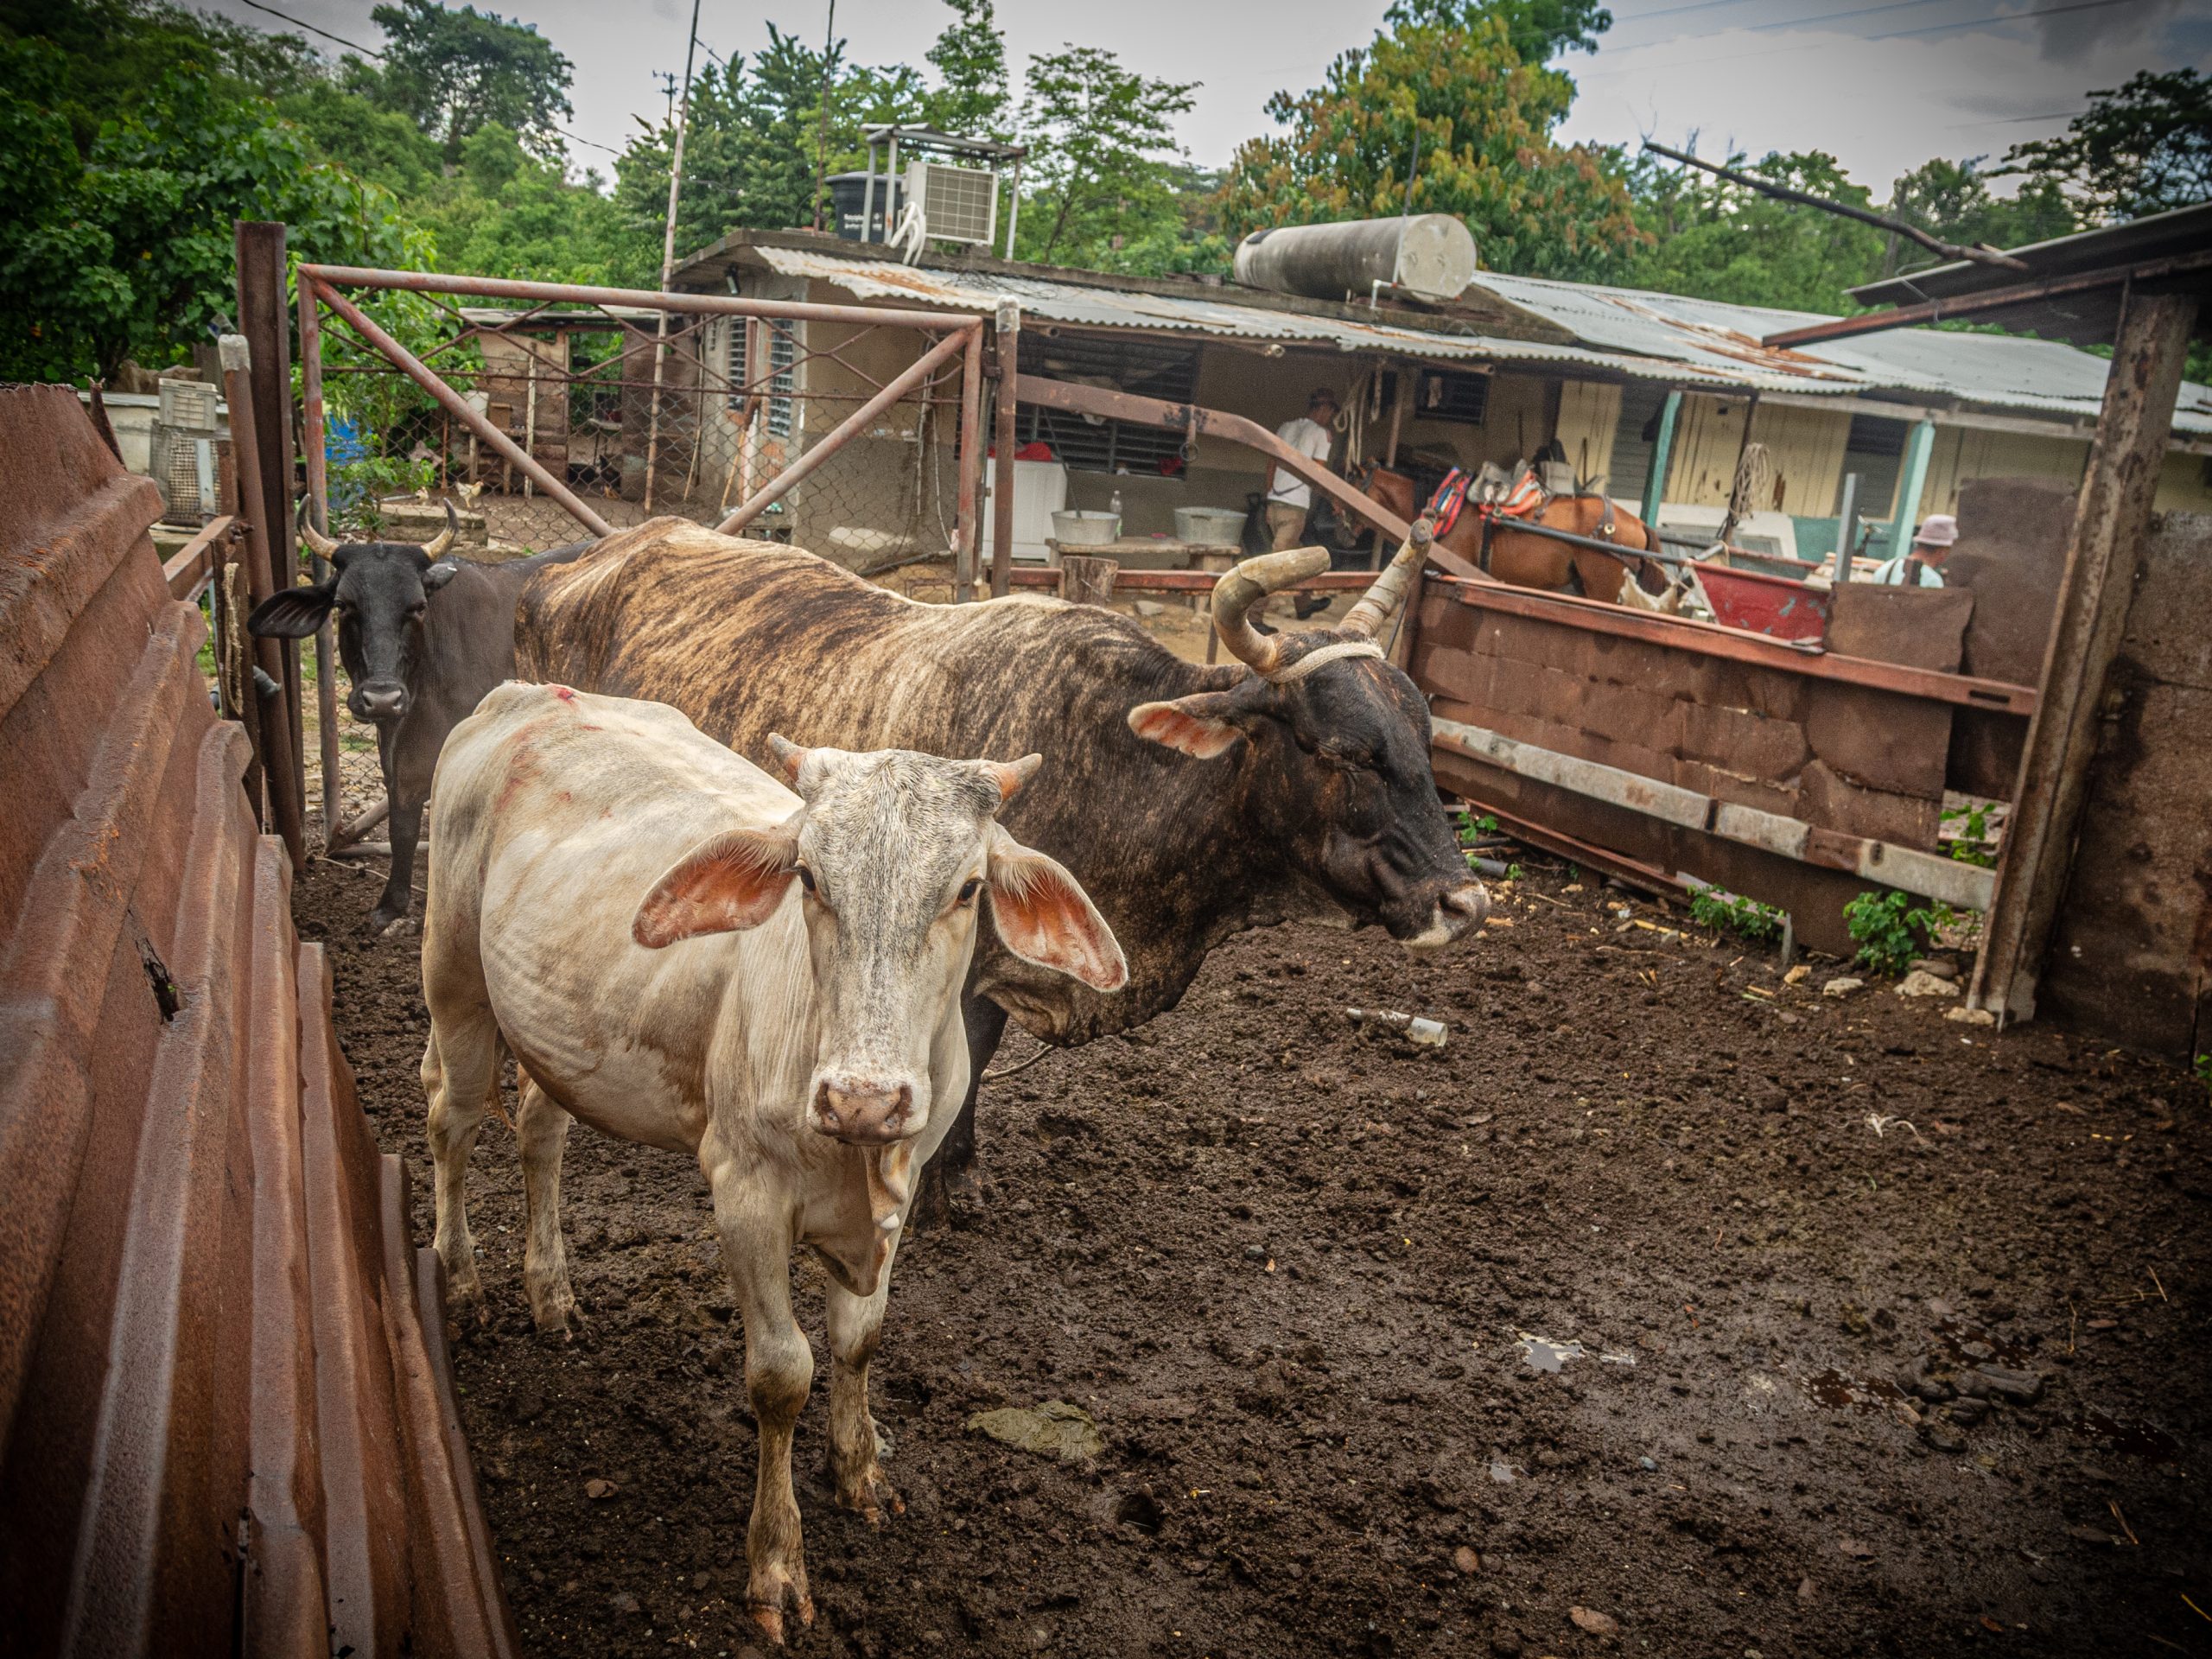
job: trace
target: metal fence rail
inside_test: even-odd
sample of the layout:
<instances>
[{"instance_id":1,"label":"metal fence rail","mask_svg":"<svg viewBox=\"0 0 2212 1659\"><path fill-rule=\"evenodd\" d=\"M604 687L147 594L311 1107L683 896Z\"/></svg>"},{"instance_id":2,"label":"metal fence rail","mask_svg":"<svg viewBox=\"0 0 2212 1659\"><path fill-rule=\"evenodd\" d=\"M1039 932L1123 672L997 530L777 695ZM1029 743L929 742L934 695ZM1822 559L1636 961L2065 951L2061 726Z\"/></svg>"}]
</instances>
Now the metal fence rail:
<instances>
[{"instance_id":1,"label":"metal fence rail","mask_svg":"<svg viewBox=\"0 0 2212 1659\"><path fill-rule=\"evenodd\" d=\"M973 584L978 494L982 319L955 314L573 286L311 265L299 268L304 428L311 496L345 529L407 537L442 526L442 497L464 510L463 550L480 557L514 556L667 514L806 546L865 574L915 558L953 556Z\"/></svg>"}]
</instances>

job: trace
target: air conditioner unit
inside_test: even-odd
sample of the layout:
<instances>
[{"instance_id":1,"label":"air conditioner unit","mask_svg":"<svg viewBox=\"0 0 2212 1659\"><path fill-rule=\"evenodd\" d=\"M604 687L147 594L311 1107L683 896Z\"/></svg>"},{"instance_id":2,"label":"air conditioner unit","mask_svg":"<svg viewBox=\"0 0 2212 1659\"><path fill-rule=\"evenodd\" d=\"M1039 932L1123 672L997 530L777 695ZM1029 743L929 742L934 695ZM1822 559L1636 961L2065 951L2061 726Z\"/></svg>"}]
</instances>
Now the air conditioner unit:
<instances>
[{"instance_id":1,"label":"air conditioner unit","mask_svg":"<svg viewBox=\"0 0 2212 1659\"><path fill-rule=\"evenodd\" d=\"M168 378L159 383L160 404L151 436L149 467L165 503L164 519L174 524L202 524L219 512L216 446L221 435L217 390L208 383Z\"/></svg>"},{"instance_id":2,"label":"air conditioner unit","mask_svg":"<svg viewBox=\"0 0 2212 1659\"><path fill-rule=\"evenodd\" d=\"M998 176L995 171L949 166L925 161L913 161L907 169L904 201L920 211L928 238L989 246L995 237Z\"/></svg>"}]
</instances>

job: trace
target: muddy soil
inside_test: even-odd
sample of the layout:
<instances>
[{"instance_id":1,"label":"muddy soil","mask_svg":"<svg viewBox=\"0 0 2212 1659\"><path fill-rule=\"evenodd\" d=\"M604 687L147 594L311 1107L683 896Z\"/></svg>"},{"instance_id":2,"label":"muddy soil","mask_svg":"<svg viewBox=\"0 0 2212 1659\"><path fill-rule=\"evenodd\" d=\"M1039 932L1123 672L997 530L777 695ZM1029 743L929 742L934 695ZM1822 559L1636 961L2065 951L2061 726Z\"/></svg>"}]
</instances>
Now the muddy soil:
<instances>
[{"instance_id":1,"label":"muddy soil","mask_svg":"<svg viewBox=\"0 0 2212 1659\"><path fill-rule=\"evenodd\" d=\"M1049 1058L986 1091L982 1203L902 1253L874 1376L906 1514L875 1532L834 1505L822 1477L825 1403L801 1420L798 1463L818 1621L792 1645L802 1655L1705 1655L2212 1653L2212 1518L2206 1498L2207 1314L2212 1298L2212 1143L2205 1090L2184 1074L2033 1027L1997 1036L1874 987L1839 1001L1785 981L1771 955L1624 923L1621 895L1555 872L1531 872L1471 948L1418 963L1374 934L1270 929L1219 950L1179 1008L1131 1037ZM491 1122L470 1174L491 1323L460 1332L454 1361L488 1510L525 1644L533 1653L741 1654L759 1643L742 1607L753 1446L735 1327L696 1167L577 1128L564 1177L571 1262L589 1323L572 1344L533 1335L519 1285L522 1218L512 1133ZM340 1030L382 1142L413 1160L420 1237L430 1230L417 1064L424 1033L412 936L358 938L382 874L318 864L296 896L304 931L332 940ZM1011 1450L969 1429L976 1414L1054 1399L1092 1414L1105 1449L1083 1467ZM1348 1022L1348 1005L1434 1014L1451 1027L1440 1051ZM820 1350L819 1274L800 1266L805 1317ZM1680 924L1639 899L1634 918Z\"/></svg>"}]
</instances>

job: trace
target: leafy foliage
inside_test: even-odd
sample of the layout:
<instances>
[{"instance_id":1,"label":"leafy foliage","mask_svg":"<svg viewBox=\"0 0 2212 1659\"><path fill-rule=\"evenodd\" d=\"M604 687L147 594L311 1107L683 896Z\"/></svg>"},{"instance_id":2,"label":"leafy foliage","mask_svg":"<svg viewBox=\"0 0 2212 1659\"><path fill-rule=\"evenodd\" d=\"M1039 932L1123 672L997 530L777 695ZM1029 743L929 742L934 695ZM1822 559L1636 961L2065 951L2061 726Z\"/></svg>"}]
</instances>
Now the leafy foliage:
<instances>
[{"instance_id":1,"label":"leafy foliage","mask_svg":"<svg viewBox=\"0 0 2212 1659\"><path fill-rule=\"evenodd\" d=\"M926 52L925 58L938 77L939 86L925 96L925 114L929 124L939 131L972 137L1009 137L1013 104L1004 39L995 22L992 0L945 0L957 19Z\"/></svg>"},{"instance_id":2,"label":"leafy foliage","mask_svg":"<svg viewBox=\"0 0 2212 1659\"><path fill-rule=\"evenodd\" d=\"M1902 976L1912 960L1923 954L1927 939L1956 919L1947 906L1936 903L1925 906L1914 906L1910 895L1898 891L1862 893L1844 906L1848 931L1859 947L1854 960L1886 976Z\"/></svg>"},{"instance_id":3,"label":"leafy foliage","mask_svg":"<svg viewBox=\"0 0 2212 1659\"><path fill-rule=\"evenodd\" d=\"M355 65L352 83L377 104L406 116L440 144L448 164L459 164L467 138L488 124L498 123L518 133L524 145L540 156L556 156L563 149L556 118L574 115L566 94L573 76L571 62L531 27L464 5L453 10L431 0L399 0L378 6L370 16L388 39L382 70Z\"/></svg>"},{"instance_id":4,"label":"leafy foliage","mask_svg":"<svg viewBox=\"0 0 2212 1659\"><path fill-rule=\"evenodd\" d=\"M2002 171L2067 189L2086 205L2090 217L2104 222L2134 218L2212 199L2212 81L2194 67L2139 73L2119 89L2091 92L2088 108L2072 119L2064 135L2012 146Z\"/></svg>"},{"instance_id":5,"label":"leafy foliage","mask_svg":"<svg viewBox=\"0 0 2212 1659\"><path fill-rule=\"evenodd\" d=\"M1032 59L1021 119L1032 149L1027 169L1033 179L1036 206L1022 222L1028 233L1018 245L1023 256L1050 263L1066 248L1099 250L1158 233L1175 221L1171 160L1182 155L1173 138L1172 118L1190 109L1197 84L1154 79L1126 69L1113 54L1098 48L1071 47Z\"/></svg>"},{"instance_id":6,"label":"leafy foliage","mask_svg":"<svg viewBox=\"0 0 2212 1659\"><path fill-rule=\"evenodd\" d=\"M129 108L104 122L81 153L65 106L70 70L54 44L35 40L0 43L0 377L67 379L86 372L112 373L127 356L154 365L175 360L233 309L235 219L283 219L302 257L341 263L391 263L403 256L404 239L383 193L314 158L303 137L229 80L189 67L172 67L139 92Z\"/></svg>"},{"instance_id":7,"label":"leafy foliage","mask_svg":"<svg viewBox=\"0 0 2212 1659\"><path fill-rule=\"evenodd\" d=\"M1394 215L1404 209L1450 213L1466 221L1486 264L1500 270L1573 278L1610 276L1645 238L1634 217L1626 186L1603 152L1555 144L1551 136L1572 106L1573 81L1515 49L1516 16L1545 8L1405 0L1368 48L1343 53L1329 67L1322 86L1302 94L1276 93L1267 111L1288 131L1249 141L1235 156L1224 196L1224 225L1233 235L1277 225ZM1551 11L1590 13L1569 5Z\"/></svg>"},{"instance_id":8,"label":"leafy foliage","mask_svg":"<svg viewBox=\"0 0 2212 1659\"><path fill-rule=\"evenodd\" d=\"M1785 912L1750 899L1709 887L1699 889L1692 897L1691 915L1696 924L1716 931L1731 931L1751 941L1763 942L1780 937Z\"/></svg>"},{"instance_id":9,"label":"leafy foliage","mask_svg":"<svg viewBox=\"0 0 2212 1659\"><path fill-rule=\"evenodd\" d=\"M1946 823L1959 821L1952 839L1951 859L1989 868L1995 861L1993 845L1988 833L1989 804L1977 802L1974 805L1942 812L1942 820Z\"/></svg>"},{"instance_id":10,"label":"leafy foliage","mask_svg":"<svg viewBox=\"0 0 2212 1659\"><path fill-rule=\"evenodd\" d=\"M1700 171L1640 156L1631 170L1637 201L1637 219L1649 239L1625 274L1630 285L1738 303L1834 314L1855 309L1845 289L1878 273L1886 239L1883 232L1853 220L1777 200ZM1871 192L1850 180L1832 156L1814 152L1769 155L1755 162L1733 155L1726 164L1763 179L1852 205L1872 207Z\"/></svg>"}]
</instances>

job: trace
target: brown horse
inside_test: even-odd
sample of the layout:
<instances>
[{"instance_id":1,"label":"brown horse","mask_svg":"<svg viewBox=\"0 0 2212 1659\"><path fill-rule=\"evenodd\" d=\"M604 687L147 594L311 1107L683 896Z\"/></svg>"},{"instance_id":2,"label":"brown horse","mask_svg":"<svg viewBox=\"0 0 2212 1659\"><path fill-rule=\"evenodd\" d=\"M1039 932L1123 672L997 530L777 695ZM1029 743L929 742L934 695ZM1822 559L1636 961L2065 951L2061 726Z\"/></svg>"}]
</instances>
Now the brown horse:
<instances>
[{"instance_id":1,"label":"brown horse","mask_svg":"<svg viewBox=\"0 0 2212 1659\"><path fill-rule=\"evenodd\" d=\"M1471 500L1448 533L1438 537L1438 544L1459 554L1502 582L1530 588L1574 592L1602 601L1670 610L1679 606L1681 588L1669 582L1665 564L1632 555L1659 550L1658 537L1638 518L1620 510L1602 493L1549 496L1529 521L1593 539L1620 542L1621 556L1515 530L1513 518L1493 519L1485 550L1483 518ZM1410 522L1422 505L1414 479L1370 461L1352 471L1351 481L1379 505Z\"/></svg>"}]
</instances>

